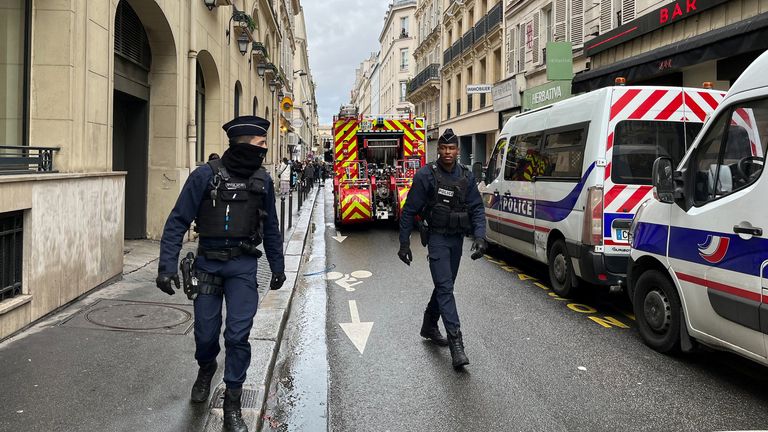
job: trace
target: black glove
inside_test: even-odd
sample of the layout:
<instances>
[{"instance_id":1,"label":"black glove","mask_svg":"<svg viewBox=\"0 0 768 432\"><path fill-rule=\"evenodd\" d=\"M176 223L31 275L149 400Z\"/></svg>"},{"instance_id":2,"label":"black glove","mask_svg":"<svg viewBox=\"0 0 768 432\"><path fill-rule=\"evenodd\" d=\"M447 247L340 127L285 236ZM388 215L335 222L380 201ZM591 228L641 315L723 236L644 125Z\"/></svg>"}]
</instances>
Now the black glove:
<instances>
[{"instance_id":1,"label":"black glove","mask_svg":"<svg viewBox=\"0 0 768 432\"><path fill-rule=\"evenodd\" d=\"M413 259L409 244L407 243L401 243L400 248L397 254L401 261L402 261L409 266Z\"/></svg>"},{"instance_id":2,"label":"black glove","mask_svg":"<svg viewBox=\"0 0 768 432\"><path fill-rule=\"evenodd\" d=\"M286 280L286 276L284 272L280 272L278 273L274 273L271 280L270 285L270 289L273 290L277 290L281 288Z\"/></svg>"},{"instance_id":3,"label":"black glove","mask_svg":"<svg viewBox=\"0 0 768 432\"><path fill-rule=\"evenodd\" d=\"M470 256L472 260L476 260L480 258L484 255L487 250L487 241L483 238L476 238L473 242L472 246L470 250L474 252Z\"/></svg>"},{"instance_id":4,"label":"black glove","mask_svg":"<svg viewBox=\"0 0 768 432\"><path fill-rule=\"evenodd\" d=\"M176 294L172 286L171 282L174 283L177 290L180 289L180 282L178 274L168 274L162 275L163 274L157 276L156 282L156 286L162 291L170 295Z\"/></svg>"}]
</instances>

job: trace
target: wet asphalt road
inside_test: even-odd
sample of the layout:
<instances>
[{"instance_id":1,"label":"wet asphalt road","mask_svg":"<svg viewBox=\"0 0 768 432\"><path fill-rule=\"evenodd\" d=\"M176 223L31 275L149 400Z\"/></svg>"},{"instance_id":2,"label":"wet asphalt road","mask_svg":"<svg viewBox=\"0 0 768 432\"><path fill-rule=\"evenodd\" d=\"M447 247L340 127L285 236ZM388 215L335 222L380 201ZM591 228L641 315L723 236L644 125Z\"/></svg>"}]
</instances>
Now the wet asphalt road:
<instances>
[{"instance_id":1,"label":"wet asphalt road","mask_svg":"<svg viewBox=\"0 0 768 432\"><path fill-rule=\"evenodd\" d=\"M398 240L395 228L383 226L341 231L347 237L342 244L333 239L334 229L329 226L324 235L328 265L335 265L334 271L346 274L361 270L373 273L350 288L338 285L339 279L327 281L327 340L312 337L307 346L327 346L327 364L320 358L313 372L322 376L328 371L328 429L335 431L462 431L473 430L540 431L662 430L689 431L768 429L768 369L731 354L707 351L676 357L662 356L644 346L636 333L630 309L623 296L592 288L573 300L560 299L547 288L546 267L508 252L496 252L490 257L473 262L468 258L470 241L465 242L465 253L456 284L456 296L470 365L461 373L451 369L449 349L434 346L418 337L423 310L432 290L425 250L413 238L414 263L408 268L397 259ZM352 322L350 300L354 300L360 322L374 323L362 355L338 324ZM331 222L332 197L326 193L326 223ZM318 430L294 424L286 423L283 430ZM292 393L302 399L301 389L293 386ZM282 378L291 378L290 370L282 370Z\"/></svg>"}]
</instances>

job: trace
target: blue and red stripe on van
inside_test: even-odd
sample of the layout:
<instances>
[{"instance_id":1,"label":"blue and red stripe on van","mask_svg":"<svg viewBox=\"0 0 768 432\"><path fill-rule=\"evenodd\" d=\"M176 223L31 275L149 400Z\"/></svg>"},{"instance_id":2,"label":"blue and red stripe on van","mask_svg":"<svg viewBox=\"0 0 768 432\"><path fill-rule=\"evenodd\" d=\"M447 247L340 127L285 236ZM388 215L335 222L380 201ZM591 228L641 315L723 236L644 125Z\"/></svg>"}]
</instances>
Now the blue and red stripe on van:
<instances>
[{"instance_id":1,"label":"blue and red stripe on van","mask_svg":"<svg viewBox=\"0 0 768 432\"><path fill-rule=\"evenodd\" d=\"M665 225L639 222L633 240L633 249L659 255L668 254L669 257L700 265L711 266L753 277L768 278L768 267L761 273L761 266L768 258L768 239L756 238L745 240L734 234L671 226L671 230ZM704 278L682 271L674 270L678 279L707 289L707 293L714 311L724 318L764 333L768 333L768 324L761 326L760 311L768 301L768 296L737 286ZM706 253L713 241L719 241L711 254ZM713 262L712 256L716 257L717 262Z\"/></svg>"}]
</instances>

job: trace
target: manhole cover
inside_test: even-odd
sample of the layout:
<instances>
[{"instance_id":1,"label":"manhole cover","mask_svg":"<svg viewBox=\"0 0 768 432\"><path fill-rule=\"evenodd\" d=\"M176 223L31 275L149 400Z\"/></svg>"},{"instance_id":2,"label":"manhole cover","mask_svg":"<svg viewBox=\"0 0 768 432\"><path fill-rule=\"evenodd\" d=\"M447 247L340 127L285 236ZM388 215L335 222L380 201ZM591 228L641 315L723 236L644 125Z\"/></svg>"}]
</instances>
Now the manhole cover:
<instances>
[{"instance_id":1,"label":"manhole cover","mask_svg":"<svg viewBox=\"0 0 768 432\"><path fill-rule=\"evenodd\" d=\"M260 409L259 398L259 391L254 389L247 389L243 388L241 395L241 409ZM223 408L224 394L225 388L220 386L215 392L212 401L212 408Z\"/></svg>"},{"instance_id":2,"label":"manhole cover","mask_svg":"<svg viewBox=\"0 0 768 432\"><path fill-rule=\"evenodd\" d=\"M86 320L97 325L114 329L135 330L154 330L174 327L187 322L193 317L190 313L178 308L166 305L131 303L127 304L118 304L102 307L89 311L85 316Z\"/></svg>"}]
</instances>

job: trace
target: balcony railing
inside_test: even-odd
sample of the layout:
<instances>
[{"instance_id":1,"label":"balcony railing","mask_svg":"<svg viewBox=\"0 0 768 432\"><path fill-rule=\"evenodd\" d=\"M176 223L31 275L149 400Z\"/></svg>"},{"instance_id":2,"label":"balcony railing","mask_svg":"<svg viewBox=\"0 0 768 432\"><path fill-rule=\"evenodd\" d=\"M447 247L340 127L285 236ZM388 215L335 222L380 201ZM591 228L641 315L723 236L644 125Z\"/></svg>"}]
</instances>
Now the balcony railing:
<instances>
[{"instance_id":1,"label":"balcony railing","mask_svg":"<svg viewBox=\"0 0 768 432\"><path fill-rule=\"evenodd\" d=\"M473 29L471 29L465 33L462 38L462 52L466 52L467 50L471 49L475 41Z\"/></svg>"},{"instance_id":2,"label":"balcony railing","mask_svg":"<svg viewBox=\"0 0 768 432\"><path fill-rule=\"evenodd\" d=\"M0 146L0 174L14 174L40 172L56 172L53 167L53 153L61 149L58 147L40 147L18 146Z\"/></svg>"},{"instance_id":3,"label":"balcony railing","mask_svg":"<svg viewBox=\"0 0 768 432\"><path fill-rule=\"evenodd\" d=\"M454 59L458 58L461 54L462 47L461 46L461 40L457 40L452 46L451 48L452 54L452 58Z\"/></svg>"},{"instance_id":4,"label":"balcony railing","mask_svg":"<svg viewBox=\"0 0 768 432\"><path fill-rule=\"evenodd\" d=\"M444 65L450 63L452 60L452 53L451 48L449 48L444 51L443 59L443 63Z\"/></svg>"},{"instance_id":5,"label":"balcony railing","mask_svg":"<svg viewBox=\"0 0 768 432\"><path fill-rule=\"evenodd\" d=\"M481 18L477 23L474 28L474 37L476 41L485 36L487 28L486 27L487 19L487 15Z\"/></svg>"},{"instance_id":6,"label":"balcony railing","mask_svg":"<svg viewBox=\"0 0 768 432\"><path fill-rule=\"evenodd\" d=\"M489 32L502 22L502 3L500 2L488 12L487 17L488 18L487 25L487 31Z\"/></svg>"},{"instance_id":7,"label":"balcony railing","mask_svg":"<svg viewBox=\"0 0 768 432\"><path fill-rule=\"evenodd\" d=\"M420 72L410 82L408 86L408 94L412 93L424 86L428 81L433 80L439 79L439 72L440 64L430 64Z\"/></svg>"}]
</instances>

